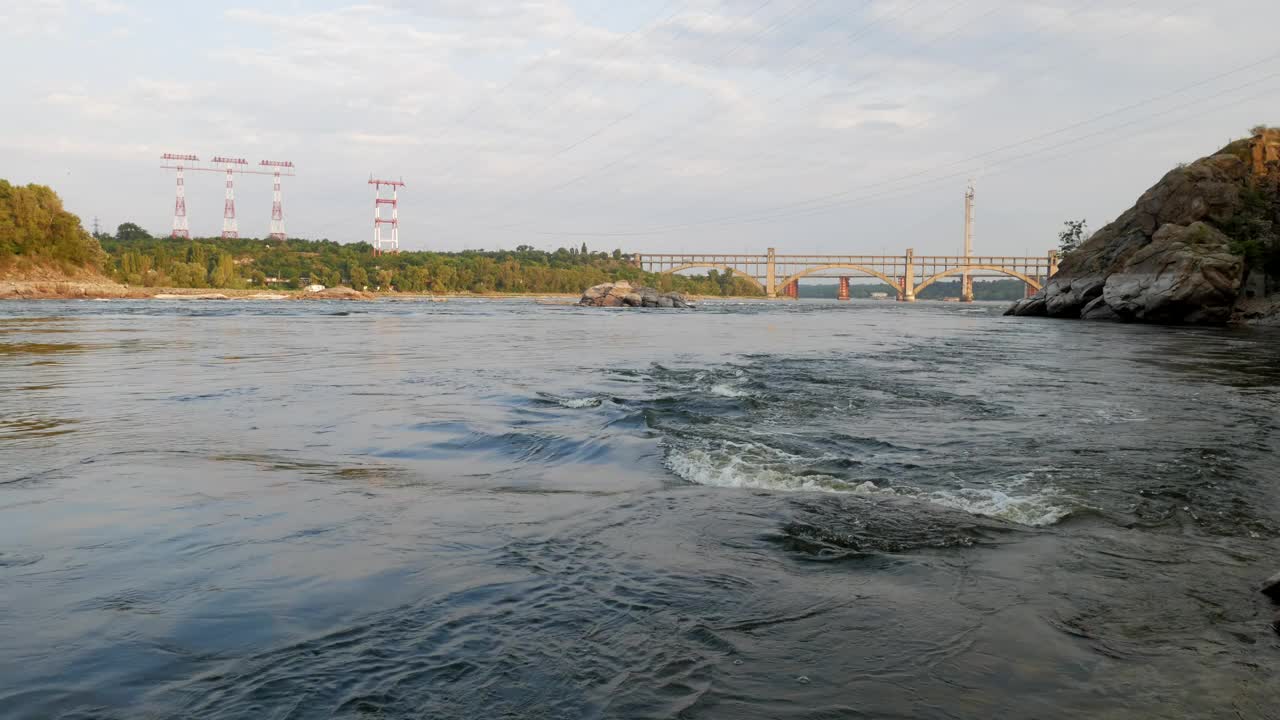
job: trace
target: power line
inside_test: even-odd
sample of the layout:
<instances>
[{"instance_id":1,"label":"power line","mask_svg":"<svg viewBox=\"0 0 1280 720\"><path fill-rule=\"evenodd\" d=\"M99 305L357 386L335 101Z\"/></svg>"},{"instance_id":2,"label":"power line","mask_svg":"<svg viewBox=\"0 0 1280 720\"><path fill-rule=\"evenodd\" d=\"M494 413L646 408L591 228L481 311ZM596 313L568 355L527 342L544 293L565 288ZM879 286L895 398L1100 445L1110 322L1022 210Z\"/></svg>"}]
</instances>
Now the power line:
<instances>
[{"instance_id":1,"label":"power line","mask_svg":"<svg viewBox=\"0 0 1280 720\"><path fill-rule=\"evenodd\" d=\"M618 165L643 153L647 148L642 147L609 163L582 174L568 181L549 187L545 187L540 191L524 196L525 200L558 190L581 181L601 171ZM852 34L846 33L850 42L862 37L875 26L903 17L927 0L917 0L897 12L879 17L861 26ZM659 94L616 121L569 146L570 150L590 140L635 115L644 108L655 103L663 95ZM800 9L802 5L796 5L784 16L752 37L736 46L720 59L726 59L745 46L747 42L775 29L786 18L791 16ZM704 122L718 114L713 108L712 112L699 116L681 126L676 128L659 140L657 144L661 145L674 138L684 129L692 125ZM934 21L968 0L956 0L945 10L929 18ZM818 59L826 56L828 52L818 52L803 69L811 68ZM804 40L799 40L790 46L786 52L790 52L800 45ZM544 160L539 166L544 165L550 159L564 153L561 151ZM809 7L816 3L811 0L803 6ZM778 98L789 94L784 91ZM787 77L795 73L794 69Z\"/></svg>"},{"instance_id":2,"label":"power line","mask_svg":"<svg viewBox=\"0 0 1280 720\"><path fill-rule=\"evenodd\" d=\"M652 152L653 148L661 146L676 138L685 127L707 121L725 111L715 108L683 125L672 130L655 144L645 146L601 166L578 175L570 179L524 197L536 197L574 184L627 161ZM983 21L1004 8L998 4L985 13L970 19L946 32L914 45L906 52L919 52L938 44L962 32L974 23ZM879 24L904 17L919 5L923 4L923 0L919 0L894 15L882 16L860 27L853 33L845 33L851 40L860 37ZM772 105L782 98L817 82L825 74L818 74L802 85L792 87L772 97L763 104ZM940 12L933 15L923 23L917 23L907 28L908 32L918 30L929 22L947 14L965 1L958 0ZM1057 18L1056 23L1072 17L1100 4L1106 0L1087 0L1062 18ZM874 70L857 77L852 86L856 86L875 76ZM811 68L817 59L827 54L819 51L803 69ZM1055 21L1045 21L1036 26L1032 32L1039 32ZM509 223L492 229L508 229L517 226L521 223ZM592 198L585 198L570 209L589 203ZM1004 48L1015 45L1017 40L1005 44ZM797 69L793 69L785 77L793 75Z\"/></svg>"},{"instance_id":3,"label":"power line","mask_svg":"<svg viewBox=\"0 0 1280 720\"><path fill-rule=\"evenodd\" d=\"M524 167L506 178L509 179L522 176L533 170L540 168L552 160L572 151L609 131L635 116L664 97L666 93L660 92L610 122L589 133L585 136ZM771 4L776 0L763 0L746 17L752 17ZM718 60L723 61L745 45L747 41L742 41ZM779 24L779 20L756 33L751 39L776 28ZM687 32L688 28L683 28L676 34L681 35ZM646 87L654 82L652 77L645 86ZM817 0L808 0L809 5Z\"/></svg>"},{"instance_id":4,"label":"power line","mask_svg":"<svg viewBox=\"0 0 1280 720\"><path fill-rule=\"evenodd\" d=\"M756 222L752 218L767 214L771 218L789 217L829 206L832 201L853 196L858 192L926 176L940 170L968 163L1087 125L1133 108L1159 101L1201 86L1209 82L1241 72L1280 58L1280 52L1259 60L1121 108L1013 143L980 153L958 161L900 176L884 181L863 185L803 201L780 205L755 213L734 215L694 222L675 224L641 231L621 232L573 232L537 233L563 235L567 237L584 236L615 237L627 237L663 234L677 230L742 222ZM1269 79L1276 75L1270 75L1223 92L1228 93ZM1063 143L1070 144L1111 130L1104 130ZM1199 103L1218 95L1193 101ZM954 175L966 175L967 169Z\"/></svg>"},{"instance_id":5,"label":"power line","mask_svg":"<svg viewBox=\"0 0 1280 720\"><path fill-rule=\"evenodd\" d=\"M650 32L654 29L663 25L681 13L689 5L688 0L668 14L663 14L669 9L677 6L677 0L667 0L656 15L659 19L652 22L643 21L629 31L616 37L600 57L609 58L616 57L621 50L631 39L643 35L640 30L648 28L645 32ZM582 73L567 73L556 85L542 93L547 97L554 96L565 88L571 81L579 79ZM437 182L445 182L455 177L460 163L455 163L448 172L443 174L438 178ZM508 89L514 83L509 83L503 89Z\"/></svg>"},{"instance_id":6,"label":"power line","mask_svg":"<svg viewBox=\"0 0 1280 720\"><path fill-rule=\"evenodd\" d=\"M633 159L652 151L652 147L642 147L636 151L594 170L581 174L570 180L556 185L552 189L560 189L584 180L607 168L615 166L626 160ZM995 13L1003 9L998 5L986 13L970 20L946 33L914 47L915 51L923 50L945 39L955 36L974 23L985 20ZM803 85L794 87L762 103L769 106L784 97L811 85L823 76L819 75ZM1070 13L1068 17L1083 11L1087 8L1106 2L1108 0L1094 0L1094 2L1083 5ZM855 87L876 74L872 71L859 77ZM698 118L696 122L704 122L721 113L711 113ZM961 3L955 3L934 17L944 15ZM674 132L665 136L659 144L664 144L678 133ZM1037 32L1052 23L1046 22L1036 27ZM1017 42L1005 43L1005 48L1012 46ZM1131 5L1139 0L1131 0ZM960 69L954 68L952 74Z\"/></svg>"}]
</instances>

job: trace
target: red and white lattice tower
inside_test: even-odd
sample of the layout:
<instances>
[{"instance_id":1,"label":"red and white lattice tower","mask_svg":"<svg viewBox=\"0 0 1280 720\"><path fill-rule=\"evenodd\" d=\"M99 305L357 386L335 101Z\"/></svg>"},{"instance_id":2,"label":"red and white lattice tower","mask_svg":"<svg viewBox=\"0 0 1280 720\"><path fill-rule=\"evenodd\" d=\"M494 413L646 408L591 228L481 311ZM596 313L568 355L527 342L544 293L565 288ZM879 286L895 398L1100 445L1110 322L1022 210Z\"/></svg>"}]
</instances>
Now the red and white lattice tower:
<instances>
[{"instance_id":1,"label":"red and white lattice tower","mask_svg":"<svg viewBox=\"0 0 1280 720\"><path fill-rule=\"evenodd\" d=\"M198 162L196 155L166 153L162 155L162 160L173 164L162 164L162 168L176 169L176 195L171 237L176 238L190 238L185 198L185 183L184 170L187 162Z\"/></svg>"},{"instance_id":2,"label":"red and white lattice tower","mask_svg":"<svg viewBox=\"0 0 1280 720\"><path fill-rule=\"evenodd\" d=\"M238 229L235 210L234 189L234 173L238 167L248 165L247 161L242 158L230 158L219 156L212 158L213 163L224 166L226 175L223 229L221 238L238 238Z\"/></svg>"},{"instance_id":3,"label":"red and white lattice tower","mask_svg":"<svg viewBox=\"0 0 1280 720\"><path fill-rule=\"evenodd\" d=\"M286 239L282 202L281 178L282 174L293 175L294 164L289 161L278 161L262 160L259 166L273 168L273 197L272 214L269 237L273 239L282 241Z\"/></svg>"},{"instance_id":4,"label":"red and white lattice tower","mask_svg":"<svg viewBox=\"0 0 1280 720\"><path fill-rule=\"evenodd\" d=\"M373 237L373 245L375 254L380 254L384 252L398 252L399 247L398 234L398 188L406 185L402 180L392 181L371 178L368 183L375 186L375 203ZM391 239L383 237L381 226L389 223L391 227ZM381 210L383 205L389 205L391 209L391 217L387 219L382 217ZM390 187L392 195L389 199L382 196L382 189L383 185Z\"/></svg>"}]
</instances>

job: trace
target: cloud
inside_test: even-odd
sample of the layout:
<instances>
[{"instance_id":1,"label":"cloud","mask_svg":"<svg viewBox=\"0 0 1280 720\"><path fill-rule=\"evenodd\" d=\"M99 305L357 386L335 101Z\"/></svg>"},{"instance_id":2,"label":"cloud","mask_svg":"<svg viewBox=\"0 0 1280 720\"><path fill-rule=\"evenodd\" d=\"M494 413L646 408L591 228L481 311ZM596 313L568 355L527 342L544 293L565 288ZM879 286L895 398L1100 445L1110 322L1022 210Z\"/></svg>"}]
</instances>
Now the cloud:
<instances>
[{"instance_id":1,"label":"cloud","mask_svg":"<svg viewBox=\"0 0 1280 720\"><path fill-rule=\"evenodd\" d=\"M6 0L0 7L0 33L21 37L32 36L54 35L63 31L70 14L64 0Z\"/></svg>"},{"instance_id":2,"label":"cloud","mask_svg":"<svg viewBox=\"0 0 1280 720\"><path fill-rule=\"evenodd\" d=\"M1098 0L1042 0L1014 5L945 0L684 0L641 4L552 0L366 0L238 5L183 4L122 46L105 35L99 15L137 14L128 0L0 1L0 34L22 37L0 45L0 57L30 69L14 76L11 108L0 117L9 171L19 175L40 142L68 168L104 156L150 168L158 151L291 158L302 168L290 196L294 230L364 238L367 215L362 183L372 169L412 181L404 209L405 236L450 246L516 244L542 232L640 230L720 217L754 217L771 209L958 162L967 173L966 158L1215 73L1269 47L1266 27L1240 26L1235 11L1210 5L1172 12L1153 0L1117 6ZM1069 214L1104 221L1112 196L1132 200L1134 177L1155 176L1182 157L1137 139L1117 152L1078 160L1098 165L1087 181L1064 170L1047 178L1034 163L982 188L984 213L1004 213L999 224L984 217L983 249L998 250L1006 240L1022 246ZM788 218L788 224L724 223L636 239L646 247L793 244L798 251L841 239L851 227L872 227L897 238L902 217L945 216L956 195L943 180L873 204L835 203L827 214ZM154 198L123 195L104 177L89 212L126 208L145 224L164 226L169 188L157 174ZM1210 128L1213 147L1251 123L1225 114L1178 127L1193 155ZM951 233L948 225L924 227L917 249ZM1240 115L1266 112L1266 86ZM174 41L199 26L205 39L193 46ZM1156 112L1140 106L1114 119L1116 123ZM1049 201L1034 204L1019 194L1038 187Z\"/></svg>"},{"instance_id":3,"label":"cloud","mask_svg":"<svg viewBox=\"0 0 1280 720\"><path fill-rule=\"evenodd\" d=\"M49 105L60 108L65 108L84 116L92 118L104 118L113 116L120 111L120 106L113 102L102 98L89 95L82 91L73 91L69 92L56 92L48 94L44 97L44 102Z\"/></svg>"},{"instance_id":4,"label":"cloud","mask_svg":"<svg viewBox=\"0 0 1280 720\"><path fill-rule=\"evenodd\" d=\"M112 0L82 0L82 4L89 10L95 14L108 16L129 15L137 14L131 6Z\"/></svg>"}]
</instances>

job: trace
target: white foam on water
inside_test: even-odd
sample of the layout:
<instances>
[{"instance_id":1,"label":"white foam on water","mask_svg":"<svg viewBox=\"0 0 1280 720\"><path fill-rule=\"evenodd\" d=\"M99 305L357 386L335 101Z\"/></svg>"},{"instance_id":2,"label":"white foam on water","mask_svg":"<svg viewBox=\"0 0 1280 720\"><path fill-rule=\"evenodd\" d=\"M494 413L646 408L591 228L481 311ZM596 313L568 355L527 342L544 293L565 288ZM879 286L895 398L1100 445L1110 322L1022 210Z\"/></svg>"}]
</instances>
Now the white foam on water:
<instances>
[{"instance_id":1,"label":"white foam on water","mask_svg":"<svg viewBox=\"0 0 1280 720\"><path fill-rule=\"evenodd\" d=\"M600 406L603 402L605 398L598 396L589 396L578 398L555 398L556 402L563 407L570 409L578 409L596 407Z\"/></svg>"},{"instance_id":2,"label":"white foam on water","mask_svg":"<svg viewBox=\"0 0 1280 720\"><path fill-rule=\"evenodd\" d=\"M953 491L947 490L934 492L918 496L936 504L964 511L975 515L991 517L1033 527L1044 527L1054 525L1069 515L1071 511L1057 504L1057 498L1042 491L1024 496L1013 495L994 489L961 488Z\"/></svg>"},{"instance_id":3,"label":"white foam on water","mask_svg":"<svg viewBox=\"0 0 1280 720\"><path fill-rule=\"evenodd\" d=\"M687 482L706 486L747 489L843 493L870 496L893 496L926 502L976 515L994 518L1031 527L1045 527L1058 523L1071 513L1052 487L1015 495L1014 488L1024 486L1029 478L1017 476L1003 488L964 488L928 491L914 488L883 488L869 481L853 485L829 474L796 474L793 462L769 462L774 454L792 461L799 459L756 444L725 442L721 449L714 451L698 448L668 448L664 462L669 470Z\"/></svg>"},{"instance_id":4,"label":"white foam on water","mask_svg":"<svg viewBox=\"0 0 1280 720\"><path fill-rule=\"evenodd\" d=\"M731 383L726 382L716 384L711 386L710 393L719 396L733 398L746 397L753 394Z\"/></svg>"},{"instance_id":5,"label":"white foam on water","mask_svg":"<svg viewBox=\"0 0 1280 720\"><path fill-rule=\"evenodd\" d=\"M753 489L820 491L835 492L838 486L845 486L838 479L827 475L798 475L781 470L767 467L752 459L729 453L712 453L699 449L671 449L666 454L665 463L668 469L688 482L705 486Z\"/></svg>"}]
</instances>

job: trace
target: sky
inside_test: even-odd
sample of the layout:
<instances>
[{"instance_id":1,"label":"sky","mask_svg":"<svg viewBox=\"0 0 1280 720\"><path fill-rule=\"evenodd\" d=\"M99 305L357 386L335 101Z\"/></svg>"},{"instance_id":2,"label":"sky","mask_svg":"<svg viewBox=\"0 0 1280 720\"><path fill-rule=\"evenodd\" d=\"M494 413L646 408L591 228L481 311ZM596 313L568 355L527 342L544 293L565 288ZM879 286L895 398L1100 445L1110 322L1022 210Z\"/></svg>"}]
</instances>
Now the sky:
<instances>
[{"instance_id":1,"label":"sky","mask_svg":"<svg viewBox=\"0 0 1280 720\"><path fill-rule=\"evenodd\" d=\"M958 254L962 249L963 195L970 178L976 186L976 252L1044 255L1066 219L1086 218L1093 230L1110 221L1175 165L1210 153L1258 123L1280 124L1280 55L1268 17L1269 2L1228 0L1215 3L1141 0L403 0L344 2L207 3L130 0L5 0L0 6L4 110L0 115L0 179L51 185L88 227L135 222L157 234L169 234L175 175L159 166L164 152L294 161L298 175L283 179L288 234L350 242L372 238L373 175L405 180L400 196L401 246L407 250L578 246L634 252L778 252ZM219 173L189 172L186 201L193 235L217 235L222 223L223 179ZM266 236L272 207L269 176L237 177L237 207L241 236Z\"/></svg>"}]
</instances>

